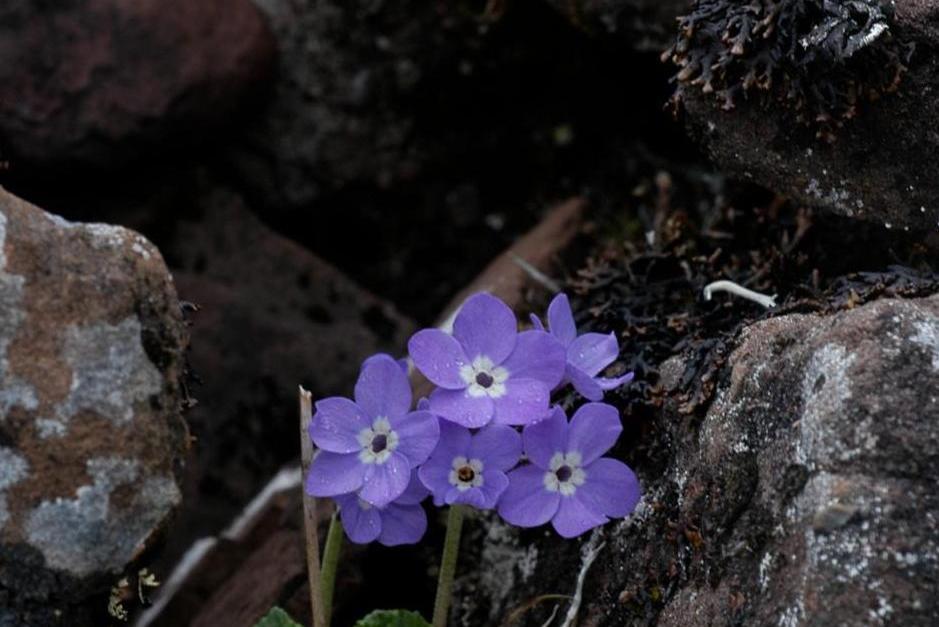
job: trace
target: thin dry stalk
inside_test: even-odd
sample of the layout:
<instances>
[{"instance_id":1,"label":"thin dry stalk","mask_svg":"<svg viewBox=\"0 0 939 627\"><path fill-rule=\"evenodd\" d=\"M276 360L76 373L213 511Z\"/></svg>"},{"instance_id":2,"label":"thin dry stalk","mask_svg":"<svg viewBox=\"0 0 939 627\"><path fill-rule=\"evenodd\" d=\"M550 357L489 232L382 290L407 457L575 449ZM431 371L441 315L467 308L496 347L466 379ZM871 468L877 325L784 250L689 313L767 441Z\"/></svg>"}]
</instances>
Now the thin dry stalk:
<instances>
[{"instance_id":1,"label":"thin dry stalk","mask_svg":"<svg viewBox=\"0 0 939 627\"><path fill-rule=\"evenodd\" d=\"M317 513L315 499L307 494L304 489L303 500L306 556L313 623L313 627L328 627L325 619L320 581L320 562ZM312 459L312 443L308 435L308 422L312 416L312 394L301 386L299 390L299 415L301 450L301 467L302 477L305 477Z\"/></svg>"}]
</instances>

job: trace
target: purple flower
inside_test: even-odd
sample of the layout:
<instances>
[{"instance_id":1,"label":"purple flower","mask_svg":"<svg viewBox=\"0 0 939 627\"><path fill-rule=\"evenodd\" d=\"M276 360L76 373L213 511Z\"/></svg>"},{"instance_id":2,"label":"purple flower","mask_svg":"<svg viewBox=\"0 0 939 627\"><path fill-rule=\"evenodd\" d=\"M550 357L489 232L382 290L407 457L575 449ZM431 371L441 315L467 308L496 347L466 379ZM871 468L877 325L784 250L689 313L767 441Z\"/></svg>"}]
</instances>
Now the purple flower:
<instances>
[{"instance_id":1,"label":"purple flower","mask_svg":"<svg viewBox=\"0 0 939 627\"><path fill-rule=\"evenodd\" d=\"M548 317L550 333L567 349L564 381L570 381L578 392L588 400L597 401L602 400L604 391L613 389L631 381L634 376L633 371L613 379L596 376L618 358L619 348L615 334L586 333L578 336L568 297L563 292L554 298L548 307ZM545 329L538 317L532 314L531 319L535 327L540 330Z\"/></svg>"},{"instance_id":2,"label":"purple flower","mask_svg":"<svg viewBox=\"0 0 939 627\"><path fill-rule=\"evenodd\" d=\"M641 491L637 478L628 466L614 459L600 457L614 444L622 429L617 410L612 406L601 403L587 403L576 412L569 424L562 409L557 406L549 417L525 428L522 435L524 450L531 463L508 473L509 486L500 499L498 512L508 523L523 527L534 527L550 521L560 535L567 538L575 537L596 526L604 524L610 518L620 518L632 513L639 500Z\"/></svg>"},{"instance_id":3,"label":"purple flower","mask_svg":"<svg viewBox=\"0 0 939 627\"><path fill-rule=\"evenodd\" d=\"M446 421L441 421L440 428L441 437L437 447L428 460L419 470L419 476L424 485L433 492L435 505L451 504L467 504L479 509L492 509L509 483L505 473L517 464L521 454L521 437L512 427L492 423L472 435L468 429Z\"/></svg>"},{"instance_id":4,"label":"purple flower","mask_svg":"<svg viewBox=\"0 0 939 627\"><path fill-rule=\"evenodd\" d=\"M409 353L416 367L437 387L429 397L431 411L446 419L469 428L481 427L492 421L501 424L527 424L542 418L548 409L550 392L562 379L564 372L564 348L550 335L541 330L518 333L515 315L502 301L488 294L480 293L467 300L454 320L452 336L438 329L423 329L409 340Z\"/></svg>"},{"instance_id":5,"label":"purple flower","mask_svg":"<svg viewBox=\"0 0 939 627\"><path fill-rule=\"evenodd\" d=\"M426 411L409 412L412 396L408 378L397 362L387 355L377 355L365 361L354 389L354 401L340 397L329 397L316 403L316 411L309 429L310 436L319 449L311 465L306 482L306 491L313 496L335 496L354 492L364 501L376 507L382 507L398 498L406 489L413 469L425 461L436 445L439 435L438 418Z\"/></svg>"},{"instance_id":6,"label":"purple flower","mask_svg":"<svg viewBox=\"0 0 939 627\"><path fill-rule=\"evenodd\" d=\"M427 527L426 513L420 503L429 493L417 478L417 473L413 472L407 488L396 500L381 508L376 507L353 494L340 495L333 498L339 506L341 523L352 543L366 544L376 540L386 546L392 546L417 543L423 536Z\"/></svg>"}]
</instances>

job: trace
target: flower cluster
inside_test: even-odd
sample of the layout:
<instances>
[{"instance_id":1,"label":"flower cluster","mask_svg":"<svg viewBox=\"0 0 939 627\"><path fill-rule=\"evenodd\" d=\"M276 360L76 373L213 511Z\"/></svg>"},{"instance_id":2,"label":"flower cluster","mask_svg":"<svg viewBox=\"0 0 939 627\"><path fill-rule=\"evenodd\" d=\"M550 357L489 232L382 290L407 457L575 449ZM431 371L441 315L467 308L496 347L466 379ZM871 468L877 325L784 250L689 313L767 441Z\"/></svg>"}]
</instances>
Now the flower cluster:
<instances>
[{"instance_id":1,"label":"flower cluster","mask_svg":"<svg viewBox=\"0 0 939 627\"><path fill-rule=\"evenodd\" d=\"M452 334L438 329L422 329L409 340L408 351L413 364L437 388L412 411L412 394L405 365L382 353L365 360L351 400L335 396L317 402L309 433L317 449L306 480L306 492L316 497L333 497L339 506L341 521L351 541L361 543L376 541L389 546L418 542L428 527L421 501L431 494L436 506L463 504L479 509L495 509L510 524L528 528L549 522L562 537L574 537L613 518L628 516L639 502L640 488L635 474L622 462L602 456L614 445L622 429L616 408L599 402L587 402L569 420L560 406L551 406L551 394L569 383L589 401L600 401L604 392L629 382L633 373L610 379L598 375L618 357L619 349L615 334L578 333L567 297L560 293L548 306L548 331L537 317L532 317L534 328L519 332L515 315L501 300L483 292L468 299L454 320Z\"/></svg>"}]
</instances>

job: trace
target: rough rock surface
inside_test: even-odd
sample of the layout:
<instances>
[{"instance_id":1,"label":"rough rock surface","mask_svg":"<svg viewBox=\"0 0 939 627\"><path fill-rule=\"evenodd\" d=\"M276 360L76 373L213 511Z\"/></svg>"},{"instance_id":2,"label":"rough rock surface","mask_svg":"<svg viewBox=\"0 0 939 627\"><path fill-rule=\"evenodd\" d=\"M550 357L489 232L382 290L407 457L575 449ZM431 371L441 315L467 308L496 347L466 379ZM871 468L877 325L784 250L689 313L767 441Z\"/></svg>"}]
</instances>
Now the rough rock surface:
<instances>
[{"instance_id":1,"label":"rough rock surface","mask_svg":"<svg viewBox=\"0 0 939 627\"><path fill-rule=\"evenodd\" d=\"M137 233L111 225L70 223L14 197L0 188L0 624L77 624L83 610L76 606L88 595L105 591L123 569L149 546L181 499L176 476L188 446L186 427L180 415L180 391L185 333L173 284L157 249Z\"/></svg>"},{"instance_id":2,"label":"rough rock surface","mask_svg":"<svg viewBox=\"0 0 939 627\"><path fill-rule=\"evenodd\" d=\"M174 237L162 246L176 281L181 299L197 304L200 310L192 315L192 338L189 362L199 382L190 389L198 403L186 416L196 442L184 489L186 503L174 524L166 552L177 555L197 538L219 533L278 470L299 455L299 442L296 436L297 386L301 384L317 397L350 393L362 361L374 352L401 352L414 326L390 305L357 286L351 279L288 239L276 234L256 218L237 195L222 190L208 193L189 220L178 222Z\"/></svg>"},{"instance_id":3,"label":"rough rock surface","mask_svg":"<svg viewBox=\"0 0 939 627\"><path fill-rule=\"evenodd\" d=\"M190 142L231 119L256 83L270 73L275 45L260 13L248 0L139 0L131 3L117 0L69 0L53 3L38 3L31 0L8 0L0 5L0 155L18 171L51 165L115 166L157 144L167 145L166 138Z\"/></svg>"},{"instance_id":4,"label":"rough rock surface","mask_svg":"<svg viewBox=\"0 0 939 627\"><path fill-rule=\"evenodd\" d=\"M676 18L688 11L694 0L547 0L547 2L560 12L575 26L591 34L616 36L622 38L635 50L660 52L669 47L674 39Z\"/></svg>"},{"instance_id":5,"label":"rough rock surface","mask_svg":"<svg viewBox=\"0 0 939 627\"><path fill-rule=\"evenodd\" d=\"M794 123L786 111L778 107L768 111L752 102L741 101L732 111L722 111L720 102L696 89L688 89L684 100L689 128L723 170L733 175L753 181L812 206L822 207L839 214L877 221L888 227L936 230L939 220L939 181L935 166L939 159L939 99L935 90L939 80L939 4L914 0L897 0L892 34L898 41L915 43L913 56L898 91L860 108L858 116L836 131L832 144L817 139L813 130Z\"/></svg>"},{"instance_id":6,"label":"rough rock surface","mask_svg":"<svg viewBox=\"0 0 939 627\"><path fill-rule=\"evenodd\" d=\"M423 158L414 147L414 96L424 74L458 38L450 31L470 17L448 3L404 2L293 0L254 0L268 18L278 43L280 55L273 97L264 116L246 129L247 137L232 158L234 165L257 190L259 199L279 208L304 208L326 193L354 184L387 186L414 175Z\"/></svg>"},{"instance_id":7,"label":"rough rock surface","mask_svg":"<svg viewBox=\"0 0 939 627\"><path fill-rule=\"evenodd\" d=\"M646 492L635 516L576 543L566 543L540 529L518 534L500 524L490 524L476 579L464 579L460 589L462 625L496 624L518 609L519 624L542 625L556 601L537 598L547 593L573 595L584 554L606 542L585 580L579 625L859 625L935 625L939 619L936 582L939 577L939 457L939 296L912 300L885 299L827 317L794 314L771 318L745 328L722 374L715 399L702 418L681 414L668 394L684 373L683 361L674 357L662 367L665 410L651 435L660 442L661 456L636 468ZM635 443L621 443L619 453L629 462Z\"/></svg>"}]
</instances>

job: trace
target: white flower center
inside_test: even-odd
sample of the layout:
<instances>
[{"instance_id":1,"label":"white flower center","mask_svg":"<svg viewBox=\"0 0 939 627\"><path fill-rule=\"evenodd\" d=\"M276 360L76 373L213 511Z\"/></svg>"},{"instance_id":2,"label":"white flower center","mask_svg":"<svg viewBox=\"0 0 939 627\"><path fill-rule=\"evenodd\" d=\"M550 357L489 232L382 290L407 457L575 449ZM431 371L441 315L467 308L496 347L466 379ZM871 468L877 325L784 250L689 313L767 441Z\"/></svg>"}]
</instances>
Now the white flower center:
<instances>
[{"instance_id":1,"label":"white flower center","mask_svg":"<svg viewBox=\"0 0 939 627\"><path fill-rule=\"evenodd\" d=\"M481 355L476 357L470 365L463 365L460 370L460 376L467 385L467 393L472 397L488 396L492 398L499 398L506 393L505 381L509 378L509 372L503 367L495 365L492 360L485 356Z\"/></svg>"},{"instance_id":2,"label":"white flower center","mask_svg":"<svg viewBox=\"0 0 939 627\"><path fill-rule=\"evenodd\" d=\"M583 485L587 476L585 470L581 468L582 457L579 452L574 451L566 453L556 452L550 460L549 470L545 472L543 479L544 486L550 492L559 492L563 496L572 496L576 491L578 486Z\"/></svg>"},{"instance_id":3,"label":"white flower center","mask_svg":"<svg viewBox=\"0 0 939 627\"><path fill-rule=\"evenodd\" d=\"M399 440L397 433L393 431L387 418L378 417L371 426L360 431L357 438L362 448L359 454L360 461L367 464L384 464L390 457L392 452L397 448Z\"/></svg>"},{"instance_id":4,"label":"white flower center","mask_svg":"<svg viewBox=\"0 0 939 627\"><path fill-rule=\"evenodd\" d=\"M452 468L449 474L449 483L462 492L474 487L479 487L483 485L483 464L481 460L477 459L468 459L462 456L458 456L453 459Z\"/></svg>"}]
</instances>

